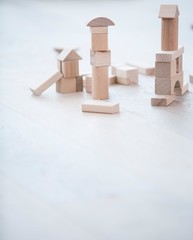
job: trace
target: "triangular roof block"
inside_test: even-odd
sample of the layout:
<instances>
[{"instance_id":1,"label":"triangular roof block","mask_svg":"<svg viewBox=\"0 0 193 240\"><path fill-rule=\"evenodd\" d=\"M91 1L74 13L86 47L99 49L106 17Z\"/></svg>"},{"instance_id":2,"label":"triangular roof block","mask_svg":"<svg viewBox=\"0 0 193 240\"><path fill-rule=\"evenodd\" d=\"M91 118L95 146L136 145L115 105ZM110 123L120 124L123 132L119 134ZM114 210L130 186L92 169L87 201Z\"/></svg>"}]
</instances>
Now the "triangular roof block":
<instances>
[{"instance_id":1,"label":"triangular roof block","mask_svg":"<svg viewBox=\"0 0 193 240\"><path fill-rule=\"evenodd\" d=\"M116 25L109 19L104 17L99 17L97 18L96 18L90 21L87 25L87 26L94 27L101 27L112 26Z\"/></svg>"},{"instance_id":2,"label":"triangular roof block","mask_svg":"<svg viewBox=\"0 0 193 240\"><path fill-rule=\"evenodd\" d=\"M81 60L82 58L78 55L76 51L72 49L63 49L63 51L59 54L57 58L58 60L66 62L67 61L72 61Z\"/></svg>"},{"instance_id":3,"label":"triangular roof block","mask_svg":"<svg viewBox=\"0 0 193 240\"><path fill-rule=\"evenodd\" d=\"M159 18L175 18L180 14L179 11L178 6L176 5L161 5L160 8L159 14Z\"/></svg>"}]
</instances>

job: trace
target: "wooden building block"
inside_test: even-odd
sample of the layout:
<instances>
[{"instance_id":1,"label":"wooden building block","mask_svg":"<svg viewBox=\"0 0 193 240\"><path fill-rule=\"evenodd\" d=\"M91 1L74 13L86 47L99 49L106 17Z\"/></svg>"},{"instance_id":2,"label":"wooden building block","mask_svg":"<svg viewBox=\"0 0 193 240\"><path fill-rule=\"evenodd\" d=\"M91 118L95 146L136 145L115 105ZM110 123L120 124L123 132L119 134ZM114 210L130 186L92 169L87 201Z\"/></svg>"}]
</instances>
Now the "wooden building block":
<instances>
[{"instance_id":1,"label":"wooden building block","mask_svg":"<svg viewBox=\"0 0 193 240\"><path fill-rule=\"evenodd\" d=\"M177 96L181 96L185 94L188 90L188 84L187 82L184 86L177 88L174 89L175 93Z\"/></svg>"},{"instance_id":2,"label":"wooden building block","mask_svg":"<svg viewBox=\"0 0 193 240\"><path fill-rule=\"evenodd\" d=\"M175 60L171 62L156 62L155 65L155 77L158 78L169 78L175 75L177 71L176 67L177 63L176 65L176 60Z\"/></svg>"},{"instance_id":3,"label":"wooden building block","mask_svg":"<svg viewBox=\"0 0 193 240\"><path fill-rule=\"evenodd\" d=\"M59 72L62 72L62 62L59 60L57 60L57 67Z\"/></svg>"},{"instance_id":4,"label":"wooden building block","mask_svg":"<svg viewBox=\"0 0 193 240\"><path fill-rule=\"evenodd\" d=\"M92 75L86 75L85 78L85 86L86 92L91 93L92 93Z\"/></svg>"},{"instance_id":5,"label":"wooden building block","mask_svg":"<svg viewBox=\"0 0 193 240\"><path fill-rule=\"evenodd\" d=\"M99 18L92 19L87 25L87 26L94 27L102 27L113 26L115 25L113 21L107 18L103 17L97 17Z\"/></svg>"},{"instance_id":6,"label":"wooden building block","mask_svg":"<svg viewBox=\"0 0 193 240\"><path fill-rule=\"evenodd\" d=\"M176 74L176 75L169 78L156 78L155 81L155 93L158 94L163 95L167 95L174 94L174 89L178 83L179 86L177 87L181 87L183 84L183 71L181 72Z\"/></svg>"},{"instance_id":7,"label":"wooden building block","mask_svg":"<svg viewBox=\"0 0 193 240\"><path fill-rule=\"evenodd\" d=\"M107 51L108 49L108 34L103 33L99 34L98 33L96 34L93 33L92 36L92 50L95 51Z\"/></svg>"},{"instance_id":8,"label":"wooden building block","mask_svg":"<svg viewBox=\"0 0 193 240\"><path fill-rule=\"evenodd\" d=\"M189 78L190 82L193 83L193 75L190 75Z\"/></svg>"},{"instance_id":9,"label":"wooden building block","mask_svg":"<svg viewBox=\"0 0 193 240\"><path fill-rule=\"evenodd\" d=\"M109 98L109 94L108 90L109 86L108 77L108 67L92 67L92 98L95 99L101 99L99 100L107 99Z\"/></svg>"},{"instance_id":10,"label":"wooden building block","mask_svg":"<svg viewBox=\"0 0 193 240\"><path fill-rule=\"evenodd\" d=\"M47 89L52 85L61 79L64 76L59 72L58 72L55 74L42 84L36 88L34 89L35 88L30 88L30 90L31 90L33 94L38 96L39 95Z\"/></svg>"},{"instance_id":11,"label":"wooden building block","mask_svg":"<svg viewBox=\"0 0 193 240\"><path fill-rule=\"evenodd\" d=\"M182 55L180 56L176 59L176 72L178 73L182 71L184 69L182 68L183 62Z\"/></svg>"},{"instance_id":12,"label":"wooden building block","mask_svg":"<svg viewBox=\"0 0 193 240\"><path fill-rule=\"evenodd\" d=\"M56 91L59 93L72 93L76 92L76 77L72 78L64 78L64 77L60 79L56 84Z\"/></svg>"},{"instance_id":13,"label":"wooden building block","mask_svg":"<svg viewBox=\"0 0 193 240\"><path fill-rule=\"evenodd\" d=\"M138 69L138 73L145 75L151 76L155 75L155 67L153 66L149 66L146 64L145 63L141 65L136 64L132 63L128 63L127 61L127 65L131 67L133 67L137 69Z\"/></svg>"},{"instance_id":14,"label":"wooden building block","mask_svg":"<svg viewBox=\"0 0 193 240\"><path fill-rule=\"evenodd\" d=\"M173 102L174 100L175 102L175 95L158 95L160 96L156 96L152 98L151 99L151 105L154 106L167 106Z\"/></svg>"},{"instance_id":15,"label":"wooden building block","mask_svg":"<svg viewBox=\"0 0 193 240\"><path fill-rule=\"evenodd\" d=\"M61 62L62 67L62 71L64 78L71 78L79 76L79 62L77 61L69 61L67 62Z\"/></svg>"},{"instance_id":16,"label":"wooden building block","mask_svg":"<svg viewBox=\"0 0 193 240\"><path fill-rule=\"evenodd\" d=\"M105 66L110 66L111 64L111 51L92 51L91 49L90 54L90 63L91 65L96 67Z\"/></svg>"},{"instance_id":17,"label":"wooden building block","mask_svg":"<svg viewBox=\"0 0 193 240\"><path fill-rule=\"evenodd\" d=\"M112 67L112 74L116 76L117 78L117 83L120 84L128 85L132 83L137 84L138 82L138 70L136 68L128 66L121 66L117 67Z\"/></svg>"},{"instance_id":18,"label":"wooden building block","mask_svg":"<svg viewBox=\"0 0 193 240\"><path fill-rule=\"evenodd\" d=\"M112 85L117 83L117 77L114 75L110 75L109 78L109 85Z\"/></svg>"},{"instance_id":19,"label":"wooden building block","mask_svg":"<svg viewBox=\"0 0 193 240\"><path fill-rule=\"evenodd\" d=\"M184 53L184 47L179 48L178 50L174 51L163 51L159 53L156 54L156 62L171 62L176 59Z\"/></svg>"},{"instance_id":20,"label":"wooden building block","mask_svg":"<svg viewBox=\"0 0 193 240\"><path fill-rule=\"evenodd\" d=\"M90 30L92 34L96 33L94 34L106 33L107 35L108 31L108 27L91 27Z\"/></svg>"},{"instance_id":21,"label":"wooden building block","mask_svg":"<svg viewBox=\"0 0 193 240\"><path fill-rule=\"evenodd\" d=\"M85 112L100 113L111 114L118 113L119 111L119 103L115 103L109 102L98 100L94 100L90 101L86 103L82 104L82 111Z\"/></svg>"},{"instance_id":22,"label":"wooden building block","mask_svg":"<svg viewBox=\"0 0 193 240\"><path fill-rule=\"evenodd\" d=\"M76 92L82 92L83 90L83 76L80 76L76 77Z\"/></svg>"}]
</instances>

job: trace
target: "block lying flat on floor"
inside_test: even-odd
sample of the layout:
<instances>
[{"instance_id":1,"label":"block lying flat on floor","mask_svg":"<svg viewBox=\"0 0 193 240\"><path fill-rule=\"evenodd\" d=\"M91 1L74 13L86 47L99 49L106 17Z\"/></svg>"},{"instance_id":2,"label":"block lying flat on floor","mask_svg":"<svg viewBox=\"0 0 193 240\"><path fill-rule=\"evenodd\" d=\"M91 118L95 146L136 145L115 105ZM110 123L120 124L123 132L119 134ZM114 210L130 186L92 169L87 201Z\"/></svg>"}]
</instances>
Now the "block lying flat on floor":
<instances>
[{"instance_id":1,"label":"block lying flat on floor","mask_svg":"<svg viewBox=\"0 0 193 240\"><path fill-rule=\"evenodd\" d=\"M91 65L96 67L105 66L110 66L111 64L111 51L92 51L91 49L90 54L90 63Z\"/></svg>"},{"instance_id":2,"label":"block lying flat on floor","mask_svg":"<svg viewBox=\"0 0 193 240\"><path fill-rule=\"evenodd\" d=\"M185 94L188 90L188 83L183 86L179 88L175 88L175 90L174 90L176 95L179 96L181 96Z\"/></svg>"},{"instance_id":3,"label":"block lying flat on floor","mask_svg":"<svg viewBox=\"0 0 193 240\"><path fill-rule=\"evenodd\" d=\"M145 64L139 65L131 63L126 62L128 63L127 64L128 66L136 68L140 74L142 74L146 75L151 76L155 75L155 67L153 66L146 66Z\"/></svg>"},{"instance_id":4,"label":"block lying flat on floor","mask_svg":"<svg viewBox=\"0 0 193 240\"><path fill-rule=\"evenodd\" d=\"M31 90L33 94L38 96L39 95L47 89L52 85L58 81L63 77L62 73L58 72L55 74L42 84L38 87L34 89L32 88L29 89Z\"/></svg>"},{"instance_id":5,"label":"block lying flat on floor","mask_svg":"<svg viewBox=\"0 0 193 240\"><path fill-rule=\"evenodd\" d=\"M76 92L76 77L74 78L61 78L58 82L57 80L56 87L56 91L59 93L72 93Z\"/></svg>"},{"instance_id":6,"label":"block lying flat on floor","mask_svg":"<svg viewBox=\"0 0 193 240\"><path fill-rule=\"evenodd\" d=\"M179 48L178 50L172 51L163 51L159 53L156 54L156 62L170 62L176 59L184 53L184 47Z\"/></svg>"},{"instance_id":7,"label":"block lying flat on floor","mask_svg":"<svg viewBox=\"0 0 193 240\"><path fill-rule=\"evenodd\" d=\"M190 82L193 83L193 75L190 75L189 78Z\"/></svg>"},{"instance_id":8,"label":"block lying flat on floor","mask_svg":"<svg viewBox=\"0 0 193 240\"><path fill-rule=\"evenodd\" d=\"M120 84L124 84L129 85L127 84L133 83L137 84L138 82L138 70L136 68L128 66L120 66L116 67L112 67L112 74L116 76L117 78L117 83Z\"/></svg>"},{"instance_id":9,"label":"block lying flat on floor","mask_svg":"<svg viewBox=\"0 0 193 240\"><path fill-rule=\"evenodd\" d=\"M167 106L173 102L174 100L175 102L175 95L156 95L155 97L151 98L151 105L154 106Z\"/></svg>"},{"instance_id":10,"label":"block lying flat on floor","mask_svg":"<svg viewBox=\"0 0 193 240\"><path fill-rule=\"evenodd\" d=\"M82 104L82 111L85 112L102 113L111 114L119 112L119 103L107 102L108 101L98 100L92 100L86 103Z\"/></svg>"}]
</instances>

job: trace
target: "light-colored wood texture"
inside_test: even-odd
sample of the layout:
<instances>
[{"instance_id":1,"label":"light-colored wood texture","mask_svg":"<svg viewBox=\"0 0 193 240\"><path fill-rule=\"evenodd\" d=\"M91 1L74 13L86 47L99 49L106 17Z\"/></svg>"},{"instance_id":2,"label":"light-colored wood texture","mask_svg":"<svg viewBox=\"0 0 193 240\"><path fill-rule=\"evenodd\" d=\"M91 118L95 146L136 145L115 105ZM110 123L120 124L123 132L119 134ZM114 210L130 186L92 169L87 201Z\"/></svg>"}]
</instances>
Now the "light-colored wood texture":
<instances>
[{"instance_id":1,"label":"light-colored wood texture","mask_svg":"<svg viewBox=\"0 0 193 240\"><path fill-rule=\"evenodd\" d=\"M116 76L117 78L117 83L120 84L128 85L132 83L137 84L138 82L138 70L136 68L128 66L119 66L117 67L113 66L112 69L112 74Z\"/></svg>"},{"instance_id":2,"label":"light-colored wood texture","mask_svg":"<svg viewBox=\"0 0 193 240\"><path fill-rule=\"evenodd\" d=\"M91 35L92 43L91 47L93 51L107 51L108 49L108 34L107 34L101 33L103 34L93 34Z\"/></svg>"},{"instance_id":3,"label":"light-colored wood texture","mask_svg":"<svg viewBox=\"0 0 193 240\"><path fill-rule=\"evenodd\" d=\"M108 31L108 27L91 27L90 29L91 33L99 34L102 33L106 33L107 35Z\"/></svg>"},{"instance_id":4,"label":"light-colored wood texture","mask_svg":"<svg viewBox=\"0 0 193 240\"><path fill-rule=\"evenodd\" d=\"M82 104L82 110L83 112L100 113L111 114L118 113L119 111L119 103L107 102L108 101L95 100L91 100L86 103Z\"/></svg>"},{"instance_id":5,"label":"light-colored wood texture","mask_svg":"<svg viewBox=\"0 0 193 240\"><path fill-rule=\"evenodd\" d=\"M63 62L61 63L62 69L62 73L65 78L68 78L75 77L79 76L79 62L77 61L66 61L68 62Z\"/></svg>"},{"instance_id":6,"label":"light-colored wood texture","mask_svg":"<svg viewBox=\"0 0 193 240\"><path fill-rule=\"evenodd\" d=\"M176 59L176 72L178 73L182 71L183 69L183 56L182 55L180 56Z\"/></svg>"},{"instance_id":7,"label":"light-colored wood texture","mask_svg":"<svg viewBox=\"0 0 193 240\"><path fill-rule=\"evenodd\" d=\"M187 82L186 84L180 87L176 87L174 90L176 95L178 96L182 96L183 95L187 92L188 92L189 87Z\"/></svg>"},{"instance_id":8,"label":"light-colored wood texture","mask_svg":"<svg viewBox=\"0 0 193 240\"><path fill-rule=\"evenodd\" d=\"M108 67L92 67L92 95L93 99L101 99L99 100L108 99L109 97L109 88L108 71Z\"/></svg>"},{"instance_id":9,"label":"light-colored wood texture","mask_svg":"<svg viewBox=\"0 0 193 240\"><path fill-rule=\"evenodd\" d=\"M169 78L175 75L176 75L177 71L177 61L175 60L171 62L156 62L155 65L155 77L158 78Z\"/></svg>"},{"instance_id":10,"label":"light-colored wood texture","mask_svg":"<svg viewBox=\"0 0 193 240\"><path fill-rule=\"evenodd\" d=\"M76 92L82 92L83 90L83 76L80 76L76 77Z\"/></svg>"},{"instance_id":11,"label":"light-colored wood texture","mask_svg":"<svg viewBox=\"0 0 193 240\"><path fill-rule=\"evenodd\" d=\"M193 75L190 75L189 78L190 82L193 83Z\"/></svg>"},{"instance_id":12,"label":"light-colored wood texture","mask_svg":"<svg viewBox=\"0 0 193 240\"><path fill-rule=\"evenodd\" d=\"M180 13L179 12L178 6L174 4L163 4L160 6L159 17L159 18L163 18L170 19L176 18Z\"/></svg>"},{"instance_id":13,"label":"light-colored wood texture","mask_svg":"<svg viewBox=\"0 0 193 240\"><path fill-rule=\"evenodd\" d=\"M173 51L178 49L178 17L177 17L173 19L167 19L163 18L162 20L162 24L161 41L161 49L164 51Z\"/></svg>"},{"instance_id":14,"label":"light-colored wood texture","mask_svg":"<svg viewBox=\"0 0 193 240\"><path fill-rule=\"evenodd\" d=\"M75 50L66 48L64 48L62 52L58 55L57 59L64 62L80 60L82 59Z\"/></svg>"},{"instance_id":15,"label":"light-colored wood texture","mask_svg":"<svg viewBox=\"0 0 193 240\"><path fill-rule=\"evenodd\" d=\"M62 62L59 60L57 60L57 67L59 72L62 72Z\"/></svg>"},{"instance_id":16,"label":"light-colored wood texture","mask_svg":"<svg viewBox=\"0 0 193 240\"><path fill-rule=\"evenodd\" d=\"M165 95L161 96L163 95L159 95L157 96L156 96L152 98L151 99L151 105L154 106L161 106L165 107L169 105L173 102L175 101L175 95Z\"/></svg>"},{"instance_id":17,"label":"light-colored wood texture","mask_svg":"<svg viewBox=\"0 0 193 240\"><path fill-rule=\"evenodd\" d=\"M155 92L156 94L165 95L173 94L174 93L174 89L179 82L179 87L183 86L183 71L181 72L176 74L176 75L169 78L156 78L155 81Z\"/></svg>"},{"instance_id":18,"label":"light-colored wood texture","mask_svg":"<svg viewBox=\"0 0 193 240\"><path fill-rule=\"evenodd\" d=\"M184 47L179 48L178 50L174 51L163 51L159 53L156 53L156 62L170 62L176 59L184 53Z\"/></svg>"},{"instance_id":19,"label":"light-colored wood texture","mask_svg":"<svg viewBox=\"0 0 193 240\"><path fill-rule=\"evenodd\" d=\"M56 87L56 91L59 93L75 93L76 91L76 77L72 78L63 78L65 77L61 78L58 82L57 80Z\"/></svg>"},{"instance_id":20,"label":"light-colored wood texture","mask_svg":"<svg viewBox=\"0 0 193 240\"><path fill-rule=\"evenodd\" d=\"M145 75L151 76L155 75L155 67L153 66L148 66L145 64L141 65L135 64L128 62L127 63L128 66L136 68L138 71L138 73Z\"/></svg>"},{"instance_id":21,"label":"light-colored wood texture","mask_svg":"<svg viewBox=\"0 0 193 240\"><path fill-rule=\"evenodd\" d=\"M115 25L113 21L105 17L99 17L97 18L96 18L90 21L87 25L87 26L94 27L100 27L113 26Z\"/></svg>"},{"instance_id":22,"label":"light-colored wood texture","mask_svg":"<svg viewBox=\"0 0 193 240\"><path fill-rule=\"evenodd\" d=\"M109 78L109 85L112 85L117 83L117 77L114 75L110 75Z\"/></svg>"},{"instance_id":23,"label":"light-colored wood texture","mask_svg":"<svg viewBox=\"0 0 193 240\"><path fill-rule=\"evenodd\" d=\"M101 67L101 66L103 67L112 65L111 64L111 51L92 51L91 49L90 54L90 63L91 65L97 67Z\"/></svg>"},{"instance_id":24,"label":"light-colored wood texture","mask_svg":"<svg viewBox=\"0 0 193 240\"><path fill-rule=\"evenodd\" d=\"M35 88L30 88L30 90L31 90L33 94L38 96L42 94L40 93L42 93L55 83L60 80L63 76L60 72L58 72L56 73L42 84L39 86Z\"/></svg>"}]
</instances>

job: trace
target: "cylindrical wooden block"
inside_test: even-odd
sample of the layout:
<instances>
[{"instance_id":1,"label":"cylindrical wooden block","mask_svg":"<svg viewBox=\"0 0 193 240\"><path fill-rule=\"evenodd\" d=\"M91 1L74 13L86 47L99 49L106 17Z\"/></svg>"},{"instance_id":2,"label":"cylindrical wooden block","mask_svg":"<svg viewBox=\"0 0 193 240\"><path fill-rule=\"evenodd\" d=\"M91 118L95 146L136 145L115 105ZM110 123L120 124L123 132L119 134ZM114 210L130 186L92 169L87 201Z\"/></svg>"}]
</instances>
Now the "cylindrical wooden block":
<instances>
[{"instance_id":1,"label":"cylindrical wooden block","mask_svg":"<svg viewBox=\"0 0 193 240\"><path fill-rule=\"evenodd\" d=\"M169 51L178 50L178 17L177 17L173 19L162 18L162 31L161 35L162 40L161 41L161 49L164 51Z\"/></svg>"},{"instance_id":2,"label":"cylindrical wooden block","mask_svg":"<svg viewBox=\"0 0 193 240\"><path fill-rule=\"evenodd\" d=\"M108 99L109 97L109 88L108 71L108 67L92 67L92 98L95 99L101 99L99 100Z\"/></svg>"}]
</instances>

